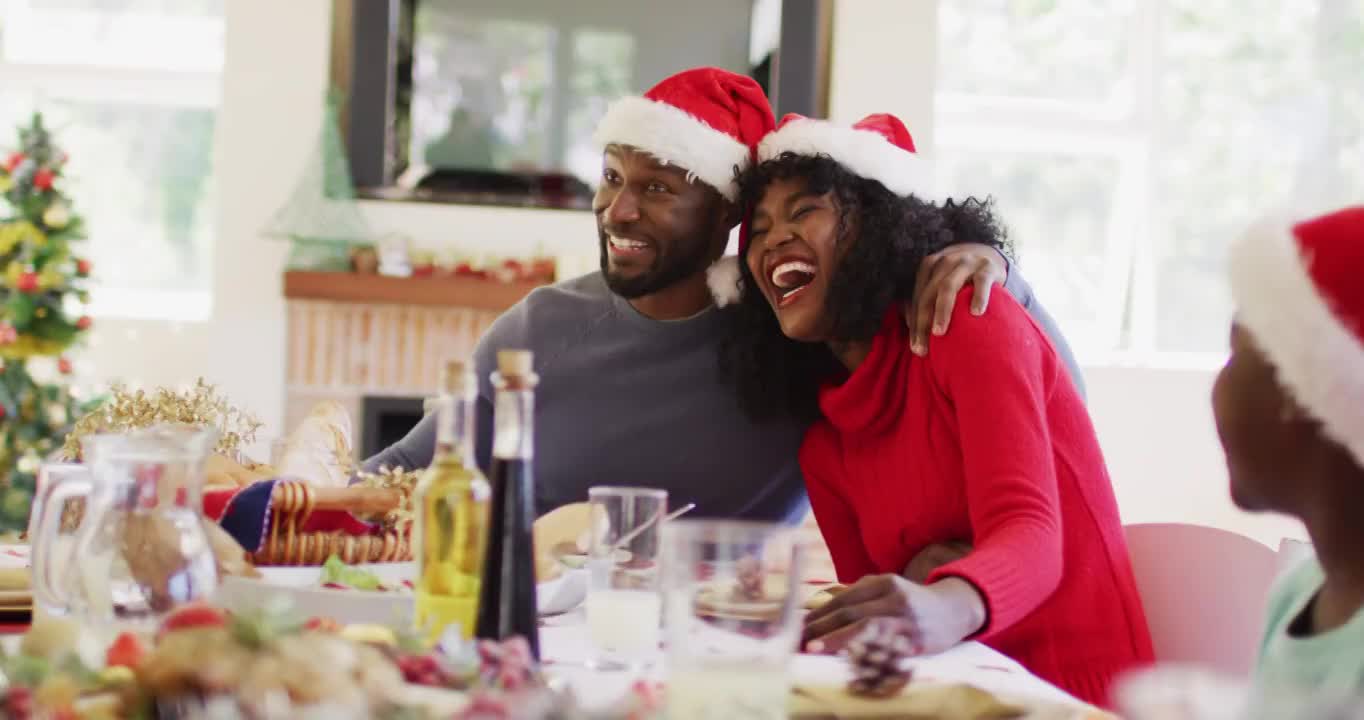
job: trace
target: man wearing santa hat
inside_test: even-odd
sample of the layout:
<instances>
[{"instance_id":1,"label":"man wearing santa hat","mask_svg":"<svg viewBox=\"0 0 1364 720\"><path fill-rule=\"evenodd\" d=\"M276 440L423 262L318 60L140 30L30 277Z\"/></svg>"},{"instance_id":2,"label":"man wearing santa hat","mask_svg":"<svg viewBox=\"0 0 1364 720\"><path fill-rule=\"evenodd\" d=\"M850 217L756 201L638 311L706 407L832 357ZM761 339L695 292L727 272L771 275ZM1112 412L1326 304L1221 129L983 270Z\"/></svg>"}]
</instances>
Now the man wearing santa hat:
<instances>
[{"instance_id":1,"label":"man wearing santa hat","mask_svg":"<svg viewBox=\"0 0 1364 720\"><path fill-rule=\"evenodd\" d=\"M736 170L751 163L756 145L776 125L768 101L755 81L717 68L697 68L668 77L643 96L620 99L607 110L594 135L604 148L602 177L594 201L602 270L535 291L500 317L480 341L473 354L480 385L475 437L479 466L488 467L493 430L491 374L500 348L531 349L540 381L536 411L537 513L582 500L593 485L649 486L668 490L672 505L696 502L695 516L796 519L808 508L796 455L805 427L797 422L756 423L747 418L718 372L717 353L722 319L708 285L708 270L719 261L742 214L737 204ZM1055 325L1032 298L1030 289L993 248L961 245L930 258L908 317L916 352L927 352L927 332L943 333L959 288L973 281L981 312L991 285L999 281L1027 307L1065 357L1077 386L1081 378ZM429 415L398 443L366 461L367 471L387 466L420 468L432 462L435 426ZM710 273L716 287L729 282L721 273Z\"/></svg>"}]
</instances>

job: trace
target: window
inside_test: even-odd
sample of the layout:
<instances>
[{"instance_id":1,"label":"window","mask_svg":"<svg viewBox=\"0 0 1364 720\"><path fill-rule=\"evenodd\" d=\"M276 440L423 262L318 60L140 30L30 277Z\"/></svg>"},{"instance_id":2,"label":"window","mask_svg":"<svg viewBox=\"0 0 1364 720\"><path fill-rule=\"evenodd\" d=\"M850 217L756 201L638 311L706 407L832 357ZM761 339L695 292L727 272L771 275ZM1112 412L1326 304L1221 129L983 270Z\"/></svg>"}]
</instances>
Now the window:
<instances>
[{"instance_id":1,"label":"window","mask_svg":"<svg viewBox=\"0 0 1364 720\"><path fill-rule=\"evenodd\" d=\"M211 168L213 136L223 60L223 0L0 0L0 148L14 142L14 129L34 111L41 111L70 156L68 193L90 227L83 251L95 264L91 312L95 315L200 321L211 313L214 198Z\"/></svg>"},{"instance_id":2,"label":"window","mask_svg":"<svg viewBox=\"0 0 1364 720\"><path fill-rule=\"evenodd\" d=\"M939 58L936 97L935 153L940 190L953 194L994 195L1029 279L1087 362L1214 363L1225 350L1231 307L1224 274L1225 249L1262 213L1277 206L1310 214L1364 199L1364 7L1362 0L1103 0L976 0L939 3Z\"/></svg>"}]
</instances>

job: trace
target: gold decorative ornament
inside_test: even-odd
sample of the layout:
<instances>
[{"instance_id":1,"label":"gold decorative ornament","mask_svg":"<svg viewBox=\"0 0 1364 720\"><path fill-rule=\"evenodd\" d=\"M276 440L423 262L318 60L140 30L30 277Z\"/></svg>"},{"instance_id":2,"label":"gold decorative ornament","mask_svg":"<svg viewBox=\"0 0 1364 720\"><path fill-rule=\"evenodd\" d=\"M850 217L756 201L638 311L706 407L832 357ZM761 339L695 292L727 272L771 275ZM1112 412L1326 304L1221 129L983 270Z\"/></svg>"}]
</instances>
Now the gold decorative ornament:
<instances>
[{"instance_id":1,"label":"gold decorative ornament","mask_svg":"<svg viewBox=\"0 0 1364 720\"><path fill-rule=\"evenodd\" d=\"M80 460L80 440L89 435L105 433L121 433L162 424L184 424L217 430L220 436L214 451L234 458L243 445L254 442L262 423L254 416L231 405L217 391L216 387L199 378L192 388L180 392L162 387L149 393L142 390L131 391L121 384L114 385L110 390L108 399L92 412L77 420L62 449L63 456L70 460Z\"/></svg>"}]
</instances>

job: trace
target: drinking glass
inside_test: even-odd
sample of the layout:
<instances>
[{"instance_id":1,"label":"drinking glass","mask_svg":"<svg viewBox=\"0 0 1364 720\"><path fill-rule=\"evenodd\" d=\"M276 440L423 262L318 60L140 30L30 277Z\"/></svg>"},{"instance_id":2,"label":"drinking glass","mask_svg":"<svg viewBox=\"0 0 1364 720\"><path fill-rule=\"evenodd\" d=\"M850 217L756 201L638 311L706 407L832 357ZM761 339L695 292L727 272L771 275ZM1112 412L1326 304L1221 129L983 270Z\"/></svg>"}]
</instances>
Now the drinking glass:
<instances>
[{"instance_id":1,"label":"drinking glass","mask_svg":"<svg viewBox=\"0 0 1364 720\"><path fill-rule=\"evenodd\" d=\"M639 669L652 663L659 653L662 607L659 533L667 510L667 493L663 490L623 487L594 487L589 490L590 518L588 569L588 591L585 603L589 634L594 651L593 666L604 670Z\"/></svg>"},{"instance_id":2,"label":"drinking glass","mask_svg":"<svg viewBox=\"0 0 1364 720\"><path fill-rule=\"evenodd\" d=\"M666 655L668 682L666 717L670 719L693 718L775 719L787 717L790 687L790 665L800 636L799 581L803 557L795 530L775 524L703 520L672 522L662 530L665 547Z\"/></svg>"}]
</instances>

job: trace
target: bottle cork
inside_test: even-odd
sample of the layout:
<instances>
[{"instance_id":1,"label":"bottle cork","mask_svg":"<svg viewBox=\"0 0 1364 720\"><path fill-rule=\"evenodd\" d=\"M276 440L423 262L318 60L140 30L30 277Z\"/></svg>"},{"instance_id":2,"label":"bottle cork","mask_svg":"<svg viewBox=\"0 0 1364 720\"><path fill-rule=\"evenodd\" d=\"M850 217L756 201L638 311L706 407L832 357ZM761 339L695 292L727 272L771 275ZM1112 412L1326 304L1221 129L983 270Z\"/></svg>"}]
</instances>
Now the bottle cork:
<instances>
[{"instance_id":1,"label":"bottle cork","mask_svg":"<svg viewBox=\"0 0 1364 720\"><path fill-rule=\"evenodd\" d=\"M533 355L530 351L522 350L503 350L498 352L497 358L498 364L498 371L503 377L524 376L532 375Z\"/></svg>"}]
</instances>

